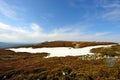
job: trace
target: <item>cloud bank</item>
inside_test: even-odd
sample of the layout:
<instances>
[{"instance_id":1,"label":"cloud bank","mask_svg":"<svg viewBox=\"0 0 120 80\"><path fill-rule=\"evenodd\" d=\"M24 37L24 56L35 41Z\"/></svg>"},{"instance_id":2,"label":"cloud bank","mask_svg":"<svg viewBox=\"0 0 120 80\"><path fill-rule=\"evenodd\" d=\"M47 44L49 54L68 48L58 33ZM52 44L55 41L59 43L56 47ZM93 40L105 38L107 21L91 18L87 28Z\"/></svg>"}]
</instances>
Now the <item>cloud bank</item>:
<instances>
[{"instance_id":1,"label":"cloud bank","mask_svg":"<svg viewBox=\"0 0 120 80\"><path fill-rule=\"evenodd\" d=\"M35 43L43 41L59 40L67 40L82 41L120 41L116 38L120 35L116 36L118 35L114 36L115 37L108 35L111 33L107 32L99 32L91 34L85 33L81 31L80 31L77 29L68 28L64 27L52 30L53 31L49 31L49 33L45 33L43 27L40 26L34 23L33 23L28 26L31 30L26 29L28 28L20 27L16 27L8 25L4 23L0 23L0 41L5 42L15 42L30 43ZM113 37L112 39L110 38Z\"/></svg>"}]
</instances>

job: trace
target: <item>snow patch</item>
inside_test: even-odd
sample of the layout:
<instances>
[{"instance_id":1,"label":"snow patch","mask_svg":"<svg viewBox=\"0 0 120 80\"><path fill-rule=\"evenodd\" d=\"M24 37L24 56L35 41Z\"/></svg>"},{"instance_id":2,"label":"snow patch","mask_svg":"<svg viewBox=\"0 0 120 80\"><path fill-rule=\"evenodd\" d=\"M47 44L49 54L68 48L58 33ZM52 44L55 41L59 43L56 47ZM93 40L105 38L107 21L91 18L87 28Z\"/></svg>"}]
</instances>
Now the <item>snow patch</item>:
<instances>
[{"instance_id":1,"label":"snow patch","mask_svg":"<svg viewBox=\"0 0 120 80\"><path fill-rule=\"evenodd\" d=\"M31 48L11 48L7 49L15 52L21 52L36 53L41 53L44 52L49 53L51 54L47 57L58 57L73 56L77 56L90 54L94 54L95 53L91 53L90 50L94 48L107 47L113 46L111 45L100 45L98 46L92 46L81 48L77 48L65 47L61 47L47 48L34 48L36 49L29 47Z\"/></svg>"}]
</instances>

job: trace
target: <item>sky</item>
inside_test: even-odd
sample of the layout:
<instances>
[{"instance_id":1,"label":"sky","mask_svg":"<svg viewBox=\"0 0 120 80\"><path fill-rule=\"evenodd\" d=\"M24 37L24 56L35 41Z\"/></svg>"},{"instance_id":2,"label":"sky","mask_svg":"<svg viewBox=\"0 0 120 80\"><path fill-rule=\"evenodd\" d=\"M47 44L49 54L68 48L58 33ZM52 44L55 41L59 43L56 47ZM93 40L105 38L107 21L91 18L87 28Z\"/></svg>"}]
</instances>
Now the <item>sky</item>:
<instances>
[{"instance_id":1,"label":"sky","mask_svg":"<svg viewBox=\"0 0 120 80\"><path fill-rule=\"evenodd\" d=\"M62 40L77 41L101 41L116 42L120 42L120 0L0 0L0 42L6 42L25 43L36 43L46 41Z\"/></svg>"}]
</instances>

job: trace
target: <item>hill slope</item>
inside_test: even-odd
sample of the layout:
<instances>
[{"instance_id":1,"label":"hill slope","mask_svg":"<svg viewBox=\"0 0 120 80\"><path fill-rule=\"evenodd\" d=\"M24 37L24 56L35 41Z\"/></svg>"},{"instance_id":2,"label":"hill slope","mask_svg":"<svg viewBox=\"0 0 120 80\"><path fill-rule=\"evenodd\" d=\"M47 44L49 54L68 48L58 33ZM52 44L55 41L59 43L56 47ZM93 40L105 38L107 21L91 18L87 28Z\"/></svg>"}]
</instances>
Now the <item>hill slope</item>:
<instances>
[{"instance_id":1,"label":"hill slope","mask_svg":"<svg viewBox=\"0 0 120 80\"><path fill-rule=\"evenodd\" d=\"M76 48L74 47L80 48L90 46L103 45L113 44L117 44L118 43L110 42L84 42L70 41L53 41L49 42L45 42L33 45L32 47L35 48L48 47L71 47Z\"/></svg>"}]
</instances>

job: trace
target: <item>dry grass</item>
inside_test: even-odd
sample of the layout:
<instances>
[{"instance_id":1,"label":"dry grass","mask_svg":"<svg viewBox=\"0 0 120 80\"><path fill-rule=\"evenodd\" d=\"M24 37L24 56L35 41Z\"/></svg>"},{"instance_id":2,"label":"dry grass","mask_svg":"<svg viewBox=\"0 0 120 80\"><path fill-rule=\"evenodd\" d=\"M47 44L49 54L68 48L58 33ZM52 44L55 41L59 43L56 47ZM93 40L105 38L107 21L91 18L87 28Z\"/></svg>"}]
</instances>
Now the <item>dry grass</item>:
<instances>
[{"instance_id":1,"label":"dry grass","mask_svg":"<svg viewBox=\"0 0 120 80\"><path fill-rule=\"evenodd\" d=\"M119 78L120 72L120 64L116 64L118 63L120 63L120 61L116 62L117 63L112 67L108 67L110 66L105 65L105 60L90 60L92 61L84 60L80 60L78 56L74 57L72 56L62 57L44 58L43 59L43 55L47 55L45 54L38 54L18 53L9 53L7 54L4 50L5 54L0 54L0 79L3 80L34 80L38 79L43 80L77 80L81 79L82 80L115 80ZM63 72L66 73L64 76Z\"/></svg>"},{"instance_id":2,"label":"dry grass","mask_svg":"<svg viewBox=\"0 0 120 80\"><path fill-rule=\"evenodd\" d=\"M34 48L48 47L73 47L74 48L76 44L80 45L77 47L80 48L90 46L103 45L113 44L117 44L118 43L110 42L82 42L68 41L54 41L50 42L45 42L37 44L32 46Z\"/></svg>"},{"instance_id":3,"label":"dry grass","mask_svg":"<svg viewBox=\"0 0 120 80\"><path fill-rule=\"evenodd\" d=\"M117 63L112 67L110 67L105 64L106 63L106 59L96 60L87 61L89 60L83 60L79 59L79 56L72 57L74 56L61 57L43 58L44 57L50 54L46 53L37 54L21 53L16 53L12 51L1 49L0 50L0 80L115 80L120 79L120 61L114 61ZM81 44L83 48L83 44L85 45L84 46L92 45L94 44L87 42L86 43L81 43ZM63 44L59 42L55 43L54 47L57 46L62 46ZM65 46L71 46L71 42L65 42ZM49 43L49 46L46 42L44 46L50 47L53 43ZM95 43L94 45L97 45L101 43ZM38 47L43 47L40 43L40 46ZM106 44L112 44L110 43L103 43ZM69 45L67 44L70 43ZM43 46L43 43L42 44Z\"/></svg>"},{"instance_id":4,"label":"dry grass","mask_svg":"<svg viewBox=\"0 0 120 80\"><path fill-rule=\"evenodd\" d=\"M120 56L120 45L116 45L109 47L105 48L101 47L102 48L97 48L91 49L91 52L94 53L101 53L102 55L115 56Z\"/></svg>"}]
</instances>

